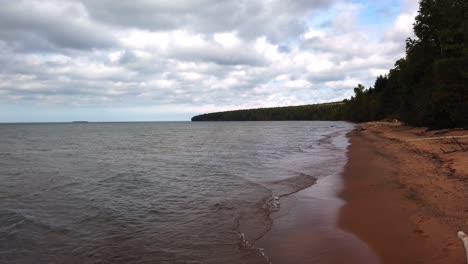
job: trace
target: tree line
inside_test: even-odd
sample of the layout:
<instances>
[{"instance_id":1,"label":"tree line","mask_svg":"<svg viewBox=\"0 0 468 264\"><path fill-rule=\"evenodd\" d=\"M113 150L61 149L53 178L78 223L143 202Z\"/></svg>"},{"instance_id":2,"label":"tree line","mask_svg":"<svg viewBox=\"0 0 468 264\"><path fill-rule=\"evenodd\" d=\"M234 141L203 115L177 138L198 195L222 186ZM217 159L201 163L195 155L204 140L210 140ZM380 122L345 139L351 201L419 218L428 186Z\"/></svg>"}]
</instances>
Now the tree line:
<instances>
[{"instance_id":1,"label":"tree line","mask_svg":"<svg viewBox=\"0 0 468 264\"><path fill-rule=\"evenodd\" d=\"M434 128L451 127L468 127L468 0L421 0L418 13L413 26L415 38L407 38L406 43L406 56L395 63L395 67L386 75L377 78L373 87L366 89L360 85L354 89L355 95L349 100L345 100L347 110L344 119L355 121L363 121L376 120L388 117L399 119L409 124L417 126L426 126Z\"/></svg>"},{"instance_id":2,"label":"tree line","mask_svg":"<svg viewBox=\"0 0 468 264\"><path fill-rule=\"evenodd\" d=\"M298 120L342 120L344 107L344 102L338 102L336 103L317 104L309 105L293 106L283 107L265 108L238 110L212 113L200 115L193 117L191 121L275 121Z\"/></svg>"},{"instance_id":3,"label":"tree line","mask_svg":"<svg viewBox=\"0 0 468 264\"><path fill-rule=\"evenodd\" d=\"M354 96L341 102L335 103L297 106L241 110L207 114L194 117L192 121L239 121L248 120L252 121L267 120L345 120L359 122L378 120L386 118L398 119L415 126L425 126L433 128L468 127L468 0L421 0L419 4L419 10L413 26L415 38L407 38L406 43L406 53L405 57L397 61L388 74L377 77L373 87L366 88L359 84L354 90Z\"/></svg>"}]
</instances>

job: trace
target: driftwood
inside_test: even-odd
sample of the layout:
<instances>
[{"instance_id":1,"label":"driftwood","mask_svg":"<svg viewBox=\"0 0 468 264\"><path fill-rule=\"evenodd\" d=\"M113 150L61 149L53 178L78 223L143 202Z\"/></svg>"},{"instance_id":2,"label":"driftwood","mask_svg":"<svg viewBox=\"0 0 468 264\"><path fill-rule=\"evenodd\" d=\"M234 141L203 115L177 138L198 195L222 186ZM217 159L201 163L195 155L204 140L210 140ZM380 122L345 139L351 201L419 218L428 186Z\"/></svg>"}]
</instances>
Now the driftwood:
<instances>
[{"instance_id":1,"label":"driftwood","mask_svg":"<svg viewBox=\"0 0 468 264\"><path fill-rule=\"evenodd\" d=\"M468 135L463 135L465 136L450 136L436 137L420 138L416 139L412 139L405 141L407 142L418 141L429 140L444 139L448 139L453 138L451 139L458 138L468 138Z\"/></svg>"},{"instance_id":2,"label":"driftwood","mask_svg":"<svg viewBox=\"0 0 468 264\"><path fill-rule=\"evenodd\" d=\"M434 132L435 135L438 135L447 133L453 131L463 131L466 129L462 128L456 128L452 129L445 129Z\"/></svg>"},{"instance_id":3,"label":"driftwood","mask_svg":"<svg viewBox=\"0 0 468 264\"><path fill-rule=\"evenodd\" d=\"M440 146L440 150L445 154L453 153L458 152L458 150L446 151L441 147Z\"/></svg>"},{"instance_id":4,"label":"driftwood","mask_svg":"<svg viewBox=\"0 0 468 264\"><path fill-rule=\"evenodd\" d=\"M466 152L468 149L463 146L455 137L452 137L452 139L453 143L457 144L463 152ZM458 149L449 151L444 150L441 146L440 149L444 154L445 154L457 152L459 151Z\"/></svg>"},{"instance_id":5,"label":"driftwood","mask_svg":"<svg viewBox=\"0 0 468 264\"><path fill-rule=\"evenodd\" d=\"M460 239L462 240L465 250L466 257L467 259L467 264L468 262L468 237L463 231L459 231L457 234Z\"/></svg>"},{"instance_id":6,"label":"driftwood","mask_svg":"<svg viewBox=\"0 0 468 264\"><path fill-rule=\"evenodd\" d=\"M460 142L457 141L455 137L452 137L452 139L464 152L467 150L463 147L462 143L461 145Z\"/></svg>"}]
</instances>

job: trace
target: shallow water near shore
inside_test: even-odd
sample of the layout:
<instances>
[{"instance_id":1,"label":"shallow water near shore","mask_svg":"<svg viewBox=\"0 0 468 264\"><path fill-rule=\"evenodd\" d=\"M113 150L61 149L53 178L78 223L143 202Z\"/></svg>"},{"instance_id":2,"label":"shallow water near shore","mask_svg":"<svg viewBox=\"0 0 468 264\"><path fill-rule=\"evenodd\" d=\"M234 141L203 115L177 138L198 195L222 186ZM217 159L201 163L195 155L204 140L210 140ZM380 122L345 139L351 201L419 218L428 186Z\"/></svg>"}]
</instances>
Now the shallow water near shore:
<instances>
[{"instance_id":1,"label":"shallow water near shore","mask_svg":"<svg viewBox=\"0 0 468 264\"><path fill-rule=\"evenodd\" d=\"M287 201L291 195L333 175L344 165L346 148L336 138L342 138L353 126L343 122L242 122L214 123L163 122L159 123L23 124L0 124L0 234L0 262L41 263L267 263L268 254L258 248L255 243L267 234L275 220L274 212L279 213L290 207ZM312 187L306 192L315 192Z\"/></svg>"},{"instance_id":2,"label":"shallow water near shore","mask_svg":"<svg viewBox=\"0 0 468 264\"><path fill-rule=\"evenodd\" d=\"M370 247L354 235L339 228L338 221L340 210L345 202L337 195L343 189L342 169L346 162L346 153L336 154L336 159L330 163L323 164L321 173L324 177L319 178L316 184L285 198L281 201L282 209L272 214L273 222L271 230L257 242L256 246L262 248L271 263L294 264L316 263L339 264L343 263L354 264L364 263L369 264L375 264L380 263L379 258L370 248ZM346 149L348 142L347 138L340 134L333 138L335 146Z\"/></svg>"}]
</instances>

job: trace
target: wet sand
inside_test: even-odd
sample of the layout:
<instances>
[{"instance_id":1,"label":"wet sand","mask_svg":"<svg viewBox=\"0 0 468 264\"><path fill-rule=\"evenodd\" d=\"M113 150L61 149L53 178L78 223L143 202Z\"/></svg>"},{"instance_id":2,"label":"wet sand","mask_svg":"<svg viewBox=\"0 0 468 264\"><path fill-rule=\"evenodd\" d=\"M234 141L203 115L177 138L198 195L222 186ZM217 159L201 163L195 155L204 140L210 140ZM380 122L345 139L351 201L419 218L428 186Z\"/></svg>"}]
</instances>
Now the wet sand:
<instances>
[{"instance_id":1,"label":"wet sand","mask_svg":"<svg viewBox=\"0 0 468 264\"><path fill-rule=\"evenodd\" d=\"M321 179L314 185L293 195L281 200L281 206L284 210L274 214L274 220L272 228L261 240L257 241L256 246L264 249L267 256L273 264L301 264L318 263L343 264L378 263L378 258L365 243L352 234L342 230L337 225L337 213L344 202L336 196L341 184L341 178L339 174Z\"/></svg>"},{"instance_id":2,"label":"wet sand","mask_svg":"<svg viewBox=\"0 0 468 264\"><path fill-rule=\"evenodd\" d=\"M405 127L397 123L372 122L364 124L350 134L351 145L348 154L349 159L344 172L344 189L340 196L347 202L340 211L339 224L343 229L355 234L370 246L373 251L377 253L382 263L466 263L463 246L455 233L460 230L468 231L468 152L463 152L463 148L468 149L468 131L434 131L428 132L422 128ZM463 137L454 141L451 136ZM427 139L438 137L441 139Z\"/></svg>"},{"instance_id":3,"label":"wet sand","mask_svg":"<svg viewBox=\"0 0 468 264\"><path fill-rule=\"evenodd\" d=\"M320 179L313 186L281 200L281 210L273 215L274 219L272 229L261 239L255 243L256 247L263 248L272 263L449 263L466 263L463 245L456 235L459 230L468 231L468 150L468 131L434 131L428 132L423 128L405 127L398 123L374 122L360 125L348 135L351 143L348 149L348 160L343 173ZM452 136L462 137L453 142ZM435 137L445 137L440 139L426 139Z\"/></svg>"},{"instance_id":4,"label":"wet sand","mask_svg":"<svg viewBox=\"0 0 468 264\"><path fill-rule=\"evenodd\" d=\"M337 156L335 160L331 160L324 163L320 163L321 167L314 167L314 171L311 175L318 177L316 183L310 187L280 199L280 210L272 215L273 223L271 230L255 243L255 247L264 249L264 253L272 263L278 264L334 263L338 264L347 263L378 263L378 258L368 245L354 235L339 228L337 223L339 210L345 202L337 195L343 188L343 178L341 174L347 159L344 154L343 157ZM340 139L336 138L334 142L345 149L348 144L346 138Z\"/></svg>"}]
</instances>

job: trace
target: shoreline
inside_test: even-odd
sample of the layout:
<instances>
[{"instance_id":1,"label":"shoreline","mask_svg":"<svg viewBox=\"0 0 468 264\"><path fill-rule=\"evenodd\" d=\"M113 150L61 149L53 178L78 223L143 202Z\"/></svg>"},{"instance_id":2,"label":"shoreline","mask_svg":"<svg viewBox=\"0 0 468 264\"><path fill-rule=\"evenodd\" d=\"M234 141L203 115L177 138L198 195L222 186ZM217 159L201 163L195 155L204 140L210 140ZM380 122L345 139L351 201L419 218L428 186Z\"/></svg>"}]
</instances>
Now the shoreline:
<instances>
[{"instance_id":1,"label":"shoreline","mask_svg":"<svg viewBox=\"0 0 468 264\"><path fill-rule=\"evenodd\" d=\"M464 130L427 131L423 128L406 127L399 123L377 122L359 124L347 134L349 143L346 154L347 160L341 172L318 179L317 184L281 199L281 210L272 215L273 223L270 231L253 244L265 253L271 263L408 263L467 263L462 242L457 236L457 231L468 231L468 146L468 132Z\"/></svg>"},{"instance_id":2,"label":"shoreline","mask_svg":"<svg viewBox=\"0 0 468 264\"><path fill-rule=\"evenodd\" d=\"M339 264L345 263L354 264L364 263L369 264L378 263L378 258L368 245L352 234L340 229L337 225L337 214L343 203L336 195L340 179L339 174L324 178L314 185L288 197L281 201L284 210L274 214L272 227L268 233L254 244L264 252L269 263L278 264L303 264L316 263Z\"/></svg>"},{"instance_id":3,"label":"shoreline","mask_svg":"<svg viewBox=\"0 0 468 264\"><path fill-rule=\"evenodd\" d=\"M339 195L346 203L339 211L338 221L339 227L354 234L367 244L379 256L381 263L466 263L463 245L456 235L459 230L468 231L468 153L462 150L468 140L466 131L435 131L429 132L422 128L406 127L397 123L371 122L362 124L348 134L351 144L348 149L348 162L343 173L344 188ZM463 137L458 140L451 139L452 136Z\"/></svg>"},{"instance_id":4,"label":"shoreline","mask_svg":"<svg viewBox=\"0 0 468 264\"><path fill-rule=\"evenodd\" d=\"M340 144L343 148L344 152L334 160L330 160L317 166L314 175L320 175L314 185L287 196L280 198L281 209L271 215L272 221L271 229L260 239L253 244L265 254L268 261L275 264L337 263L360 263L378 263L378 258L368 245L353 234L342 230L338 225L338 213L344 202L338 195L342 189L343 185L342 173L347 161L346 150L350 144L345 132L338 137L329 139L339 141L331 144Z\"/></svg>"}]
</instances>

